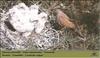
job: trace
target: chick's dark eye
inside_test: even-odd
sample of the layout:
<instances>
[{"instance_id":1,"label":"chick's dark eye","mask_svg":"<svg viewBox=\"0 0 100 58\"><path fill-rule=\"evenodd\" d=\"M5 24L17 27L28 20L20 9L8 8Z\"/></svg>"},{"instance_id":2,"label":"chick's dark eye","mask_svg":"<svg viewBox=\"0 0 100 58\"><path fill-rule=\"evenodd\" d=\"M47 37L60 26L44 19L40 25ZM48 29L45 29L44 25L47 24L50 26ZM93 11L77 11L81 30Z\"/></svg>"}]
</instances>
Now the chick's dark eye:
<instances>
[{"instance_id":1,"label":"chick's dark eye","mask_svg":"<svg viewBox=\"0 0 100 58\"><path fill-rule=\"evenodd\" d=\"M42 12L39 8L39 10L38 14L40 14Z\"/></svg>"},{"instance_id":2,"label":"chick's dark eye","mask_svg":"<svg viewBox=\"0 0 100 58\"><path fill-rule=\"evenodd\" d=\"M16 31L12 25L9 21L4 21L4 22L8 29L12 31Z\"/></svg>"}]
</instances>

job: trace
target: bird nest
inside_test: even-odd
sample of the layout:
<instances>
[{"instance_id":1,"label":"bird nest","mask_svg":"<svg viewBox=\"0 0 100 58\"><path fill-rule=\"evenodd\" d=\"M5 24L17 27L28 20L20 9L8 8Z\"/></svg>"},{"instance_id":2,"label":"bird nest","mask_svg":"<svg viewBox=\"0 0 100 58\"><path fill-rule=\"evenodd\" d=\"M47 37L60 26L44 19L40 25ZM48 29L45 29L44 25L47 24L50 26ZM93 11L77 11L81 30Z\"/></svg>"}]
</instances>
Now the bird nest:
<instances>
[{"instance_id":1,"label":"bird nest","mask_svg":"<svg viewBox=\"0 0 100 58\"><path fill-rule=\"evenodd\" d=\"M24 14L27 12L24 12L25 10L21 9L20 5L16 5L11 9L10 10L12 10L12 12L11 13L9 13L2 10L2 13L1 13L1 20L0 20L0 40L1 42L0 42L0 48L4 50L31 50L31 49L38 49L38 50L50 50L52 46L52 48L55 47L59 43L59 35L57 31L51 28L51 26L50 24L49 21L46 20L45 23L42 18L39 18L39 20L42 20L42 21L40 21L41 22L43 23L44 22L44 25L42 26L40 24L38 24L39 27L36 27L33 24L32 27L29 26L27 26L27 28L25 30L24 29L22 30L21 28L25 27L26 25L20 26L22 22L23 22L23 24L30 24L31 22L28 22L26 23L26 22L23 22L24 20L26 20L26 17L22 13L20 13L21 12L20 9L23 11ZM40 28L41 29L42 28L41 32L37 34L34 34L34 30L35 30L35 32L41 31L40 30L36 30ZM24 19L22 22L18 22L18 20L20 20L20 19L22 20L23 19ZM16 6L19 7L17 9L19 12L16 11ZM27 18L32 18L33 17L27 16ZM32 28L33 27L33 29L32 30L29 29L29 30L27 28ZM15 12L15 14L13 13L13 15L12 15L12 12ZM19 25L16 25L17 23L19 23ZM35 19L37 19L38 20L37 16ZM39 23L39 21L37 23L34 23L35 24ZM26 5L23 6L28 7ZM8 21L8 23L4 21ZM16 27L16 26L20 26L20 27ZM39 11L38 9L36 11ZM16 13L19 13L19 14L16 14ZM32 36L29 36L31 34ZM34 19L33 21L35 21ZM12 26L12 28L10 28ZM34 5L37 6L37 5ZM29 31L27 32L27 31ZM23 3L24 4L24 3ZM14 7L15 7L15 8ZM24 8L24 7L23 7ZM34 9L34 8L33 9ZM35 13L35 12L34 13ZM30 14L31 15L31 14ZM36 15L36 14L35 15ZM38 14L37 14L38 15ZM12 15L12 16L11 16ZM22 15L22 16L21 15ZM19 17L18 17L19 16ZM34 17L34 16L33 16ZM24 17L25 17L25 18ZM27 19L28 20L28 19ZM9 22L10 21L10 22ZM16 22L17 22L17 23ZM15 24L15 25L14 25ZM15 30L14 29L15 29ZM34 29L34 30L33 30ZM24 31L23 31L24 30ZM22 32L23 31L23 32ZM32 33L33 32L33 33ZM32 33L32 34L31 33Z\"/></svg>"}]
</instances>

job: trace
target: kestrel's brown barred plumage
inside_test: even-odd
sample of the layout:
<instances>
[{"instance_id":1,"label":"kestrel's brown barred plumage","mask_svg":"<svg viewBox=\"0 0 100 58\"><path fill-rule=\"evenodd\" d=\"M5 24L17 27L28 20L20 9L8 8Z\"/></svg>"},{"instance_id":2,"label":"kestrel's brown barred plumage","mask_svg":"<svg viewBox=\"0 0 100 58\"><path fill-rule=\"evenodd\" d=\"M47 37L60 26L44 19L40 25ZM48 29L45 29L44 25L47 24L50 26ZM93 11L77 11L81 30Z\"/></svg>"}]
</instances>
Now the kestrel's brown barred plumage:
<instances>
[{"instance_id":1,"label":"kestrel's brown barred plumage","mask_svg":"<svg viewBox=\"0 0 100 58\"><path fill-rule=\"evenodd\" d=\"M63 12L59 9L56 9L57 16L57 20L58 24L64 28L76 29L75 28L75 24L72 22L71 22L69 17Z\"/></svg>"},{"instance_id":2,"label":"kestrel's brown barred plumage","mask_svg":"<svg viewBox=\"0 0 100 58\"><path fill-rule=\"evenodd\" d=\"M64 12L59 9L56 9L57 19L58 20L56 20L58 24L63 28L61 29L66 29L64 28L69 29L71 30L79 36L79 37L84 38L84 36L78 31L76 31L76 29L77 25L73 22L72 21Z\"/></svg>"}]
</instances>

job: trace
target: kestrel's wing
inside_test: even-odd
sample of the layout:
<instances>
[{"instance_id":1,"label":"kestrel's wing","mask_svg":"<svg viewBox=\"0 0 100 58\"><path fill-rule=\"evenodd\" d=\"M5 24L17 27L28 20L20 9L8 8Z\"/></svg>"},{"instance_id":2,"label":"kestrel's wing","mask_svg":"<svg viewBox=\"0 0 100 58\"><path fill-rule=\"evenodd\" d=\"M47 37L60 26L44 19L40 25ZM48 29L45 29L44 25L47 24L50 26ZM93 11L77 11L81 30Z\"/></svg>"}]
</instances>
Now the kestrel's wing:
<instances>
[{"instance_id":1,"label":"kestrel's wing","mask_svg":"<svg viewBox=\"0 0 100 58\"><path fill-rule=\"evenodd\" d=\"M71 22L69 17L60 10L57 10L57 20L58 24L67 28L75 28L75 24L72 22Z\"/></svg>"}]
</instances>

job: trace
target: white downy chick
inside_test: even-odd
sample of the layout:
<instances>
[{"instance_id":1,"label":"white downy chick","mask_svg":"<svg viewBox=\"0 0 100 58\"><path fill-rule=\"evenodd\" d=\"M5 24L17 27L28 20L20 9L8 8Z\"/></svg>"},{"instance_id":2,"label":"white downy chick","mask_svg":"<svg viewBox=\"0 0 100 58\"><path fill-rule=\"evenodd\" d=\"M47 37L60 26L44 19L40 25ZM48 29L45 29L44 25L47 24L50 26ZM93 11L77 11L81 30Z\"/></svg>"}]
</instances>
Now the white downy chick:
<instances>
[{"instance_id":1,"label":"white downy chick","mask_svg":"<svg viewBox=\"0 0 100 58\"><path fill-rule=\"evenodd\" d=\"M39 11L39 6L35 4L33 5L32 5L29 7L31 12L33 13L31 14L36 14L37 15Z\"/></svg>"},{"instance_id":2,"label":"white downy chick","mask_svg":"<svg viewBox=\"0 0 100 58\"><path fill-rule=\"evenodd\" d=\"M37 32L35 33L42 33L40 32L44 29L45 25L46 21L47 23L47 14L43 12L39 14L39 18L40 18L35 31Z\"/></svg>"},{"instance_id":3,"label":"white downy chick","mask_svg":"<svg viewBox=\"0 0 100 58\"><path fill-rule=\"evenodd\" d=\"M9 12L11 16L11 20L10 21L11 23L18 32L29 32L33 30L34 29L34 25L31 21L30 23L30 17L31 19L29 8L23 3L19 3L19 4L15 6L11 9L10 8Z\"/></svg>"},{"instance_id":4,"label":"white downy chick","mask_svg":"<svg viewBox=\"0 0 100 58\"><path fill-rule=\"evenodd\" d=\"M38 33L42 33L40 32L44 29L45 25L46 21L47 23L47 14L44 12L40 12L42 13L38 14L39 10L39 6L35 4L30 6L29 8L23 3L19 3L19 4L15 6L11 9L9 11L11 18L11 20L10 21L14 28L19 32L32 32L34 29L35 27L35 32ZM36 19L38 21L39 22L35 23Z\"/></svg>"},{"instance_id":5,"label":"white downy chick","mask_svg":"<svg viewBox=\"0 0 100 58\"><path fill-rule=\"evenodd\" d=\"M39 6L35 4L33 5L32 5L29 7L31 19L30 20L32 21L40 19L38 18Z\"/></svg>"}]
</instances>

